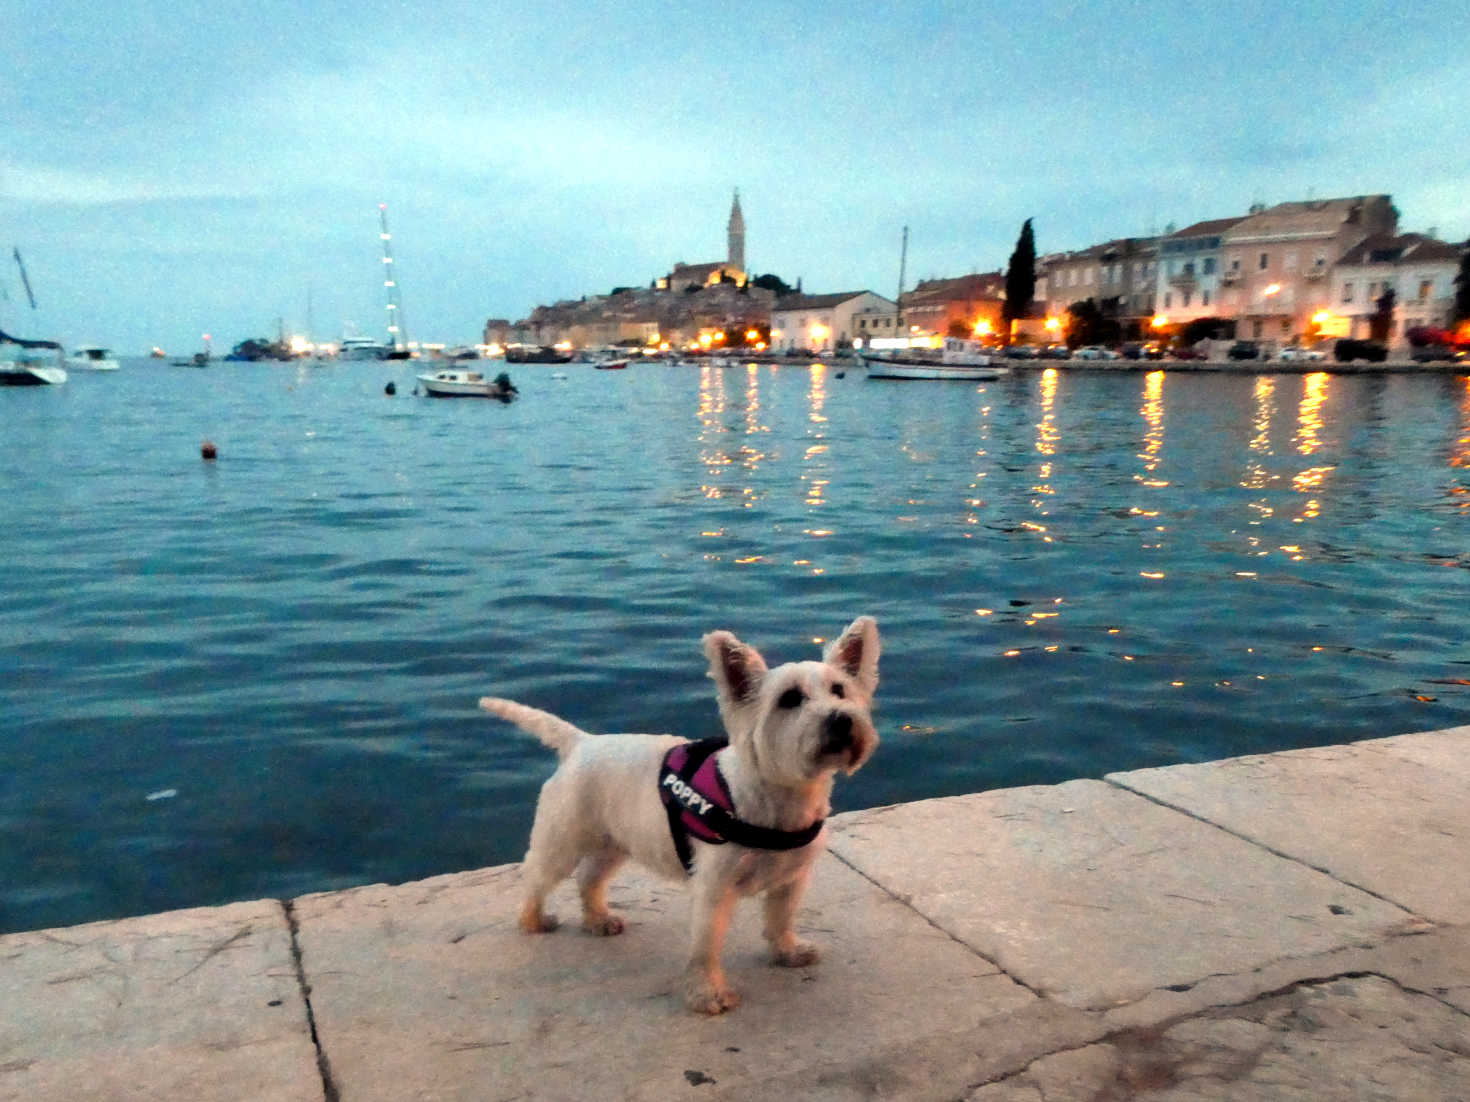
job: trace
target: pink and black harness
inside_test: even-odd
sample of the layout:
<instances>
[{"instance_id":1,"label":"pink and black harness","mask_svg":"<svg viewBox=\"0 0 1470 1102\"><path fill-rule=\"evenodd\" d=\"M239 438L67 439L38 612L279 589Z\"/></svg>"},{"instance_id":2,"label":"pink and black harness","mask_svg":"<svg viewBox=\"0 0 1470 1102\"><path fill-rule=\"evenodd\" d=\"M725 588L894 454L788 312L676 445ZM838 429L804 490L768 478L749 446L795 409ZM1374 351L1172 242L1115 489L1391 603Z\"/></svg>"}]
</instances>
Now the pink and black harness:
<instances>
[{"instance_id":1,"label":"pink and black harness","mask_svg":"<svg viewBox=\"0 0 1470 1102\"><path fill-rule=\"evenodd\" d=\"M728 746L728 738L718 737L677 745L664 756L659 775L659 791L667 813L675 849L686 872L692 872L693 863L692 836L711 844L735 843L749 848L780 851L797 849L811 843L821 831L825 820L819 819L803 830L787 831L747 823L736 816L732 797L717 767L717 755Z\"/></svg>"}]
</instances>

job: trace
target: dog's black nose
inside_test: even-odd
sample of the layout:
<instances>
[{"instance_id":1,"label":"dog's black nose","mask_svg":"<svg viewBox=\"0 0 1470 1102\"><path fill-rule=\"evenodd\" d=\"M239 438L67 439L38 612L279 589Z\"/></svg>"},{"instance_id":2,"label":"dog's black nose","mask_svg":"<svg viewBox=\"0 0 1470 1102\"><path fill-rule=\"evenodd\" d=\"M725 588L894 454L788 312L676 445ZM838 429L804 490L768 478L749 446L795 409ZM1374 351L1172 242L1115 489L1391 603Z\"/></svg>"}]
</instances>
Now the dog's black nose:
<instances>
[{"instance_id":1,"label":"dog's black nose","mask_svg":"<svg viewBox=\"0 0 1470 1102\"><path fill-rule=\"evenodd\" d=\"M852 744L852 719L848 714L839 712L828 715L824 722L822 751L827 754L844 753Z\"/></svg>"}]
</instances>

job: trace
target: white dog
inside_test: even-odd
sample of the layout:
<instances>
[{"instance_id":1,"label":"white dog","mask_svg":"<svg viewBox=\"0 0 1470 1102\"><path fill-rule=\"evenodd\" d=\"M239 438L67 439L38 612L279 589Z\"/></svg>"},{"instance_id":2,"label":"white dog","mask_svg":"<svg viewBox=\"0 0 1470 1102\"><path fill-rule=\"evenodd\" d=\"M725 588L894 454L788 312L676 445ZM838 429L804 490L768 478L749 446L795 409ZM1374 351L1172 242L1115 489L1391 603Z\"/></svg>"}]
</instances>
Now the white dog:
<instances>
[{"instance_id":1,"label":"white dog","mask_svg":"<svg viewBox=\"0 0 1470 1102\"><path fill-rule=\"evenodd\" d=\"M723 630L702 638L728 739L695 742L673 735L592 735L553 715L500 698L481 698L480 706L520 726L557 751L561 764L541 790L524 867L526 893L519 924L530 933L551 931L557 920L543 909L547 894L576 868L586 930L607 936L623 932L623 921L607 909L606 887L615 870L629 857L669 879L689 879L692 891L692 943L685 984L685 1002L695 1011L716 1015L739 1003L720 966L723 941L738 898L764 892L765 934L777 964L796 968L816 962L818 949L796 937L793 918L815 862L825 845L830 792L836 771L855 772L879 743L869 712L878 680L879 639L875 620L860 616L825 650L823 660L789 663L770 670L757 651Z\"/></svg>"}]
</instances>

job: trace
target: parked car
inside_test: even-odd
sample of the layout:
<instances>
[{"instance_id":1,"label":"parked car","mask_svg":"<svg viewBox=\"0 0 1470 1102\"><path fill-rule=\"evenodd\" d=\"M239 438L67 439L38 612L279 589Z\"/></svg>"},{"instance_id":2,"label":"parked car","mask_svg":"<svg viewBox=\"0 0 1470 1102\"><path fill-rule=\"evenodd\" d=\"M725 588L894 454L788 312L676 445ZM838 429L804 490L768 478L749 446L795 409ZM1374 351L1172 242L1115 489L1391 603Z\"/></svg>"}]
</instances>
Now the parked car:
<instances>
[{"instance_id":1,"label":"parked car","mask_svg":"<svg viewBox=\"0 0 1470 1102\"><path fill-rule=\"evenodd\" d=\"M1277 357L1284 362L1324 361L1327 355L1320 349L1292 345L1282 348Z\"/></svg>"},{"instance_id":2,"label":"parked car","mask_svg":"<svg viewBox=\"0 0 1470 1102\"><path fill-rule=\"evenodd\" d=\"M1387 350L1385 345L1374 341L1353 339L1342 339L1337 342L1334 352L1335 359L1339 362L1348 362L1359 359L1371 362L1383 362L1387 357Z\"/></svg>"},{"instance_id":3,"label":"parked car","mask_svg":"<svg viewBox=\"0 0 1470 1102\"><path fill-rule=\"evenodd\" d=\"M1411 353L1412 360L1419 363L1463 361L1466 357L1465 350L1458 350L1452 346L1440 344L1433 344L1414 348Z\"/></svg>"},{"instance_id":4,"label":"parked car","mask_svg":"<svg viewBox=\"0 0 1470 1102\"><path fill-rule=\"evenodd\" d=\"M1053 343L1040 348L1039 357L1043 359L1064 360L1071 359L1071 350L1064 343Z\"/></svg>"},{"instance_id":5,"label":"parked car","mask_svg":"<svg viewBox=\"0 0 1470 1102\"><path fill-rule=\"evenodd\" d=\"M1142 359L1144 356L1145 345L1140 342L1127 342L1121 346L1121 354L1123 358L1134 360Z\"/></svg>"},{"instance_id":6,"label":"parked car","mask_svg":"<svg viewBox=\"0 0 1470 1102\"><path fill-rule=\"evenodd\" d=\"M1191 347L1187 347L1176 348L1169 353L1172 358L1183 361L1202 361L1207 359L1206 354L1201 350Z\"/></svg>"},{"instance_id":7,"label":"parked car","mask_svg":"<svg viewBox=\"0 0 1470 1102\"><path fill-rule=\"evenodd\" d=\"M1111 360L1119 358L1119 354L1110 349L1095 345L1079 347L1073 354L1073 358L1087 360Z\"/></svg>"},{"instance_id":8,"label":"parked car","mask_svg":"<svg viewBox=\"0 0 1470 1102\"><path fill-rule=\"evenodd\" d=\"M1144 344L1142 348L1142 357L1149 360L1160 360L1164 358L1166 354L1166 347L1162 342L1156 341L1151 341Z\"/></svg>"},{"instance_id":9,"label":"parked car","mask_svg":"<svg viewBox=\"0 0 1470 1102\"><path fill-rule=\"evenodd\" d=\"M1037 350L1034 346L1021 344L1009 345L1005 350L1004 357L1012 359L1033 359L1037 358Z\"/></svg>"},{"instance_id":10,"label":"parked car","mask_svg":"<svg viewBox=\"0 0 1470 1102\"><path fill-rule=\"evenodd\" d=\"M1261 346L1255 340L1237 340L1229 349L1227 353L1228 358L1232 360L1256 360L1265 358L1262 354Z\"/></svg>"}]
</instances>

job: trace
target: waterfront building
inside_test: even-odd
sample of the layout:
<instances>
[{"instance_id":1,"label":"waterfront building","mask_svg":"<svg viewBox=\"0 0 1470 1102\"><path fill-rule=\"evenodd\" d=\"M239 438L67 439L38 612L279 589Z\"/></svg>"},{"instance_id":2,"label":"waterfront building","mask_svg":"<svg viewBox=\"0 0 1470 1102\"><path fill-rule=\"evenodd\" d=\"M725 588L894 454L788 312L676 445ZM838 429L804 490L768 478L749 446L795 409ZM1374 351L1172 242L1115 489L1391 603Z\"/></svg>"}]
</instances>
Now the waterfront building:
<instances>
[{"instance_id":1,"label":"waterfront building","mask_svg":"<svg viewBox=\"0 0 1470 1102\"><path fill-rule=\"evenodd\" d=\"M1335 321L1333 334L1365 339L1370 334L1370 320L1377 310L1377 302L1387 288L1395 291L1395 311L1389 335L1391 344L1406 341L1408 332L1417 328L1445 328L1450 324L1462 248L1425 235L1412 233L1394 236L1376 235L1364 239L1344 254L1332 270L1328 312Z\"/></svg>"},{"instance_id":2,"label":"waterfront building","mask_svg":"<svg viewBox=\"0 0 1470 1102\"><path fill-rule=\"evenodd\" d=\"M1046 275L1038 281L1037 299L1045 302L1047 315L1062 317L1073 304L1092 299L1104 318L1116 322L1125 335L1136 336L1147 331L1155 313L1158 240L1153 238L1121 238L1078 251L1046 255L1037 265Z\"/></svg>"},{"instance_id":3,"label":"waterfront building","mask_svg":"<svg viewBox=\"0 0 1470 1102\"><path fill-rule=\"evenodd\" d=\"M1220 315L1220 277L1222 265L1224 232L1241 220L1240 216L1198 222L1179 230L1167 232L1159 240L1154 297L1158 317L1171 325Z\"/></svg>"},{"instance_id":4,"label":"waterfront building","mask_svg":"<svg viewBox=\"0 0 1470 1102\"><path fill-rule=\"evenodd\" d=\"M1387 194L1291 202L1266 207L1258 205L1221 235L1224 269L1220 274L1220 314L1236 319L1236 336L1284 344L1313 330L1313 318L1328 311L1332 269L1347 252L1370 236L1396 234L1398 214Z\"/></svg>"},{"instance_id":5,"label":"waterfront building","mask_svg":"<svg viewBox=\"0 0 1470 1102\"><path fill-rule=\"evenodd\" d=\"M947 278L922 280L910 291L903 293L900 307L888 306L861 311L853 317L853 339L865 341L897 337L941 338L963 330L964 337L995 335L1001 331L1005 283L1004 273L990 272Z\"/></svg>"},{"instance_id":6,"label":"waterfront building","mask_svg":"<svg viewBox=\"0 0 1470 1102\"><path fill-rule=\"evenodd\" d=\"M778 351L830 352L849 347L858 333L855 318L883 312L896 312L897 304L870 291L851 291L822 295L792 294L777 300L771 311L771 349Z\"/></svg>"}]
</instances>

